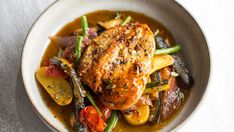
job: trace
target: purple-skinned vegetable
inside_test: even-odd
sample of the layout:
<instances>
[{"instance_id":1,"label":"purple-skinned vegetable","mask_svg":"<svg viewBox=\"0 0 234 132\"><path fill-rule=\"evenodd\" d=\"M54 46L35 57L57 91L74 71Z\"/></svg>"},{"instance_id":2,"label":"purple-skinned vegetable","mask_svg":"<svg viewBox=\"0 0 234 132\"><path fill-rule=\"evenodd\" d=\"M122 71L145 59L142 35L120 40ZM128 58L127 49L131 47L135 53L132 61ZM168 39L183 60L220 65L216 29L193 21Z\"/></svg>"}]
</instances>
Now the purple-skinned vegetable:
<instances>
[{"instance_id":1,"label":"purple-skinned vegetable","mask_svg":"<svg viewBox=\"0 0 234 132\"><path fill-rule=\"evenodd\" d=\"M62 37L56 36L49 36L49 39L53 42L62 46L63 47L67 47L71 45L76 43L76 40L77 36Z\"/></svg>"}]
</instances>

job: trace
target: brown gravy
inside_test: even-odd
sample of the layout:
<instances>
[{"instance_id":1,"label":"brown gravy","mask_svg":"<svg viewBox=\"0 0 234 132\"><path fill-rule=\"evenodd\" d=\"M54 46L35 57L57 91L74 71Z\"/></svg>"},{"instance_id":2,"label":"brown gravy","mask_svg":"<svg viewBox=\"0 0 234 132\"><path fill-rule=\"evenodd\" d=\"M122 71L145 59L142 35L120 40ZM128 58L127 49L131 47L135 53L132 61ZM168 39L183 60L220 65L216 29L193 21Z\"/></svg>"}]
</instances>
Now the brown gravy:
<instances>
[{"instance_id":1,"label":"brown gravy","mask_svg":"<svg viewBox=\"0 0 234 132\"><path fill-rule=\"evenodd\" d=\"M59 120L67 127L69 131L73 131L70 125L69 120L70 115L74 109L73 102L69 105L65 106L61 106L57 105L49 95L42 87L43 86L38 85L41 92L42 97L46 104L53 114L55 118ZM151 18L143 14L138 13L129 11L122 11L121 14L125 17L129 15L133 18L134 21L138 21L139 23L143 23L148 25L154 33L158 28L160 31L160 35L167 39L170 43L174 43L174 40L172 36L169 32L162 24ZM121 116L118 123L114 130L115 131L132 131L136 132L147 131L156 131L162 128L169 123L173 119L183 106L181 106L179 110L173 114L170 118L165 121L163 121L156 125L151 125L133 126L129 125ZM102 10L100 11L93 12L86 15L89 23L89 27L95 26L98 21L101 21L110 20L114 18L117 12L113 11ZM71 36L73 33L75 29L81 28L81 22L80 18L78 18L73 21L65 25L56 35L59 36ZM41 67L46 66L48 66L49 62L49 58L56 56L60 48L60 46L56 44L51 42L45 52L41 62ZM183 88L182 90L185 95L185 98L182 105L185 103L189 95L189 90Z\"/></svg>"}]
</instances>

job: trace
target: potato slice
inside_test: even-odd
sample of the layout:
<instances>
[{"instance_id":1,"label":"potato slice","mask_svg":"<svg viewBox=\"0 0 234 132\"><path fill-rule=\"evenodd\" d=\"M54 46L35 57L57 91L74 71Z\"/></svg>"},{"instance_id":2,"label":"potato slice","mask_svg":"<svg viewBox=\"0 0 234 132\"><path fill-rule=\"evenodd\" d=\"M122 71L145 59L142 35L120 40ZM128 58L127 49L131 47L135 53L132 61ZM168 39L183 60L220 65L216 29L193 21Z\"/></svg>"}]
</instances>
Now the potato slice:
<instances>
[{"instance_id":1,"label":"potato slice","mask_svg":"<svg viewBox=\"0 0 234 132\"><path fill-rule=\"evenodd\" d=\"M48 67L41 67L43 68L39 68L36 72L36 78L49 94L58 105L63 105L61 106L68 105L70 103L71 103L73 96L72 90L70 85L64 78L60 77L55 77L49 76L46 74L46 70L48 70Z\"/></svg>"},{"instance_id":2,"label":"potato slice","mask_svg":"<svg viewBox=\"0 0 234 132\"><path fill-rule=\"evenodd\" d=\"M147 122L149 117L150 112L149 107L149 105L137 105L136 108L137 106L136 110L135 110L129 114L123 114L126 121L130 124L136 126L141 125Z\"/></svg>"},{"instance_id":3,"label":"potato slice","mask_svg":"<svg viewBox=\"0 0 234 132\"><path fill-rule=\"evenodd\" d=\"M168 66L172 65L174 62L174 60L172 56L168 55L155 55L152 59L151 67L150 71L150 75L151 74L156 71Z\"/></svg>"}]
</instances>

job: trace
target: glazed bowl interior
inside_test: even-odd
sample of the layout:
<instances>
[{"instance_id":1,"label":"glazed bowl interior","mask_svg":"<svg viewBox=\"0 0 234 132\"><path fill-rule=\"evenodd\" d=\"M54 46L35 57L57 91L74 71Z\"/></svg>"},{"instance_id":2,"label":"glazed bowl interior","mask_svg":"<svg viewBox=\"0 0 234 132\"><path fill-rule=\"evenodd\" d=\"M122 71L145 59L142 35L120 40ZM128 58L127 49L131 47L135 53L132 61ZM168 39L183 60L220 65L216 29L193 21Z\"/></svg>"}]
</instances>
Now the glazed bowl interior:
<instances>
[{"instance_id":1,"label":"glazed bowl interior","mask_svg":"<svg viewBox=\"0 0 234 132\"><path fill-rule=\"evenodd\" d=\"M28 95L34 107L38 114L50 128L61 131L67 131L63 124L54 117L43 101L36 83L35 76L35 72L39 66L43 54L49 43L48 36L57 32L67 23L87 13L99 10L128 10L142 13L155 19L162 23L172 34L177 41L183 46L182 54L195 81L195 82L188 100L181 111L172 122L162 129L162 131L167 131L175 129L187 119L196 108L201 100L206 89L209 78L210 68L210 59L207 44L203 34L199 27L193 18L188 14L186 10L173 0L107 0L60 0L53 3L39 18L34 24L26 39L22 57L22 73L25 86Z\"/></svg>"}]
</instances>

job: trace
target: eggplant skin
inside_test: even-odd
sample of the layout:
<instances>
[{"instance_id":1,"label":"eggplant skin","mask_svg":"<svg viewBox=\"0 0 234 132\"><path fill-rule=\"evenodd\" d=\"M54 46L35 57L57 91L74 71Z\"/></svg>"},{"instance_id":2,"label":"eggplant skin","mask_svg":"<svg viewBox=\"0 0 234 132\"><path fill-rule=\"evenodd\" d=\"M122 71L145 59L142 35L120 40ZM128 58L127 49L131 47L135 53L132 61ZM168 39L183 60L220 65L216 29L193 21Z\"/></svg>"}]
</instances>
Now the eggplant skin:
<instances>
[{"instance_id":1,"label":"eggplant skin","mask_svg":"<svg viewBox=\"0 0 234 132\"><path fill-rule=\"evenodd\" d=\"M179 55L177 54L174 54L170 55L174 58L174 62L173 67L177 73L178 73L180 77L186 85L191 86L194 84L194 81L191 75L187 69L183 61ZM155 36L156 46L159 49L168 48L172 46L168 44L167 44L163 38L159 36Z\"/></svg>"},{"instance_id":2,"label":"eggplant skin","mask_svg":"<svg viewBox=\"0 0 234 132\"><path fill-rule=\"evenodd\" d=\"M184 83L191 86L191 84L192 86L194 82L192 77L189 72L185 66L185 65L184 63L178 55L172 55L172 56L174 59L175 60L173 66L176 71L179 75L181 79L182 79Z\"/></svg>"}]
</instances>

